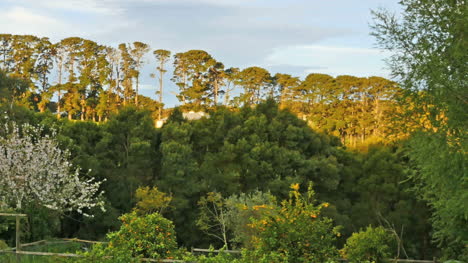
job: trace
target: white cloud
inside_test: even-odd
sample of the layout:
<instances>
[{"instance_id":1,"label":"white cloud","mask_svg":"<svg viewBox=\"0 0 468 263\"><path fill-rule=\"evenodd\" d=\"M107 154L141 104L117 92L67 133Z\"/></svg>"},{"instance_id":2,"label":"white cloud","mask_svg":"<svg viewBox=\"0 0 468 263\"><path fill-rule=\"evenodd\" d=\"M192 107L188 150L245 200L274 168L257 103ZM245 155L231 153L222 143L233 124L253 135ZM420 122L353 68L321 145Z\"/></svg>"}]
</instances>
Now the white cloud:
<instances>
[{"instance_id":1,"label":"white cloud","mask_svg":"<svg viewBox=\"0 0 468 263\"><path fill-rule=\"evenodd\" d=\"M44 36L48 36L52 32L62 32L66 30L67 24L52 17L47 16L32 12L31 10L21 7L17 6L0 12L0 25L6 25L3 29L3 33L20 34L30 34Z\"/></svg>"},{"instance_id":2,"label":"white cloud","mask_svg":"<svg viewBox=\"0 0 468 263\"><path fill-rule=\"evenodd\" d=\"M75 11L100 14L111 15L121 13L122 9L112 3L116 0L75 0L43 0L38 2L45 7L49 8L64 9L71 11Z\"/></svg>"},{"instance_id":3,"label":"white cloud","mask_svg":"<svg viewBox=\"0 0 468 263\"><path fill-rule=\"evenodd\" d=\"M256 0L121 0L119 1L126 2L133 2L137 1L149 3L162 3L181 4L203 4L218 5L237 6L248 3L256 2ZM115 0L118 1L120 0Z\"/></svg>"},{"instance_id":4,"label":"white cloud","mask_svg":"<svg viewBox=\"0 0 468 263\"><path fill-rule=\"evenodd\" d=\"M138 4L181 4L179 5L188 4L205 4L217 6L238 6L247 3L251 3L253 0L239 0L235 1L229 0L7 0L7 1L15 4L19 4L30 7L39 8L62 10L74 12L80 12L92 14L109 15L118 15L124 13L126 8L124 7Z\"/></svg>"},{"instance_id":5,"label":"white cloud","mask_svg":"<svg viewBox=\"0 0 468 263\"><path fill-rule=\"evenodd\" d=\"M88 38L102 43L107 44L100 36L113 32L119 32L124 29L128 30L136 25L135 23L126 19L118 14L120 9L111 5L103 8L104 3L111 3L119 0L70 0L66 1L56 0L43 0L39 1L27 0L17 0L14 5L6 6L8 7L0 10L0 25L2 25L2 30L0 33L23 34L29 34L41 37L48 37L54 42L67 37L74 36ZM75 12L84 12L87 14L75 14Z\"/></svg>"},{"instance_id":6,"label":"white cloud","mask_svg":"<svg viewBox=\"0 0 468 263\"><path fill-rule=\"evenodd\" d=\"M31 7L35 9L50 9L63 10L77 12L81 12L98 14L111 15L120 13L122 10L116 3L120 0L7 0L17 5L21 5Z\"/></svg>"},{"instance_id":7,"label":"white cloud","mask_svg":"<svg viewBox=\"0 0 468 263\"><path fill-rule=\"evenodd\" d=\"M31 24L35 24L35 23L51 25L52 24L56 24L58 21L52 18L33 13L26 9L22 7L14 7L8 10L3 14L5 18L9 20L13 23L17 23L19 22Z\"/></svg>"}]
</instances>

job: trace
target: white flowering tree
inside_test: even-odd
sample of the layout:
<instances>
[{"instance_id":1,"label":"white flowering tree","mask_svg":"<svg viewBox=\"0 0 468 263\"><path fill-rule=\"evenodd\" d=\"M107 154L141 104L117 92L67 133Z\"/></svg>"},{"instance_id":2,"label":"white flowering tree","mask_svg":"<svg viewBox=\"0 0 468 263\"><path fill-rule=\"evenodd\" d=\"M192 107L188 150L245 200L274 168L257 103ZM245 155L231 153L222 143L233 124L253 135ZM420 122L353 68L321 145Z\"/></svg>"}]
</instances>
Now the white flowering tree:
<instances>
[{"instance_id":1,"label":"white flowering tree","mask_svg":"<svg viewBox=\"0 0 468 263\"><path fill-rule=\"evenodd\" d=\"M27 124L20 126L12 124L4 126L6 136L0 136L0 208L12 208L20 211L26 204L35 203L60 212L75 211L88 216L85 211L94 207L99 207L103 210L102 192L98 191L101 182L96 182L93 177L85 181L79 178L79 168L73 169L72 165L68 160L70 155L68 151L64 151L59 148L55 132L51 135L41 135L42 129Z\"/></svg>"}]
</instances>

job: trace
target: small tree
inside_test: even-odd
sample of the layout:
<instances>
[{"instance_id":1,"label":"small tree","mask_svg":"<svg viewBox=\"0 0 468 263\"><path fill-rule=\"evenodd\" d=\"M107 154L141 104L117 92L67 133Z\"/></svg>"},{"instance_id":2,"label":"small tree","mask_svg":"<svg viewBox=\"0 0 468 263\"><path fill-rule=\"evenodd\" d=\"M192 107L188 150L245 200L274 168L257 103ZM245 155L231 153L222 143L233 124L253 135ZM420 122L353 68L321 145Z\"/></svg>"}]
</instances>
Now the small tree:
<instances>
[{"instance_id":1,"label":"small tree","mask_svg":"<svg viewBox=\"0 0 468 263\"><path fill-rule=\"evenodd\" d=\"M165 259L172 259L181 256L177 249L177 245L173 223L169 220L156 213L138 216L136 212L132 212L118 217L122 222L120 229L115 232L108 233L107 237L109 241L107 244L100 243L93 246L92 250L82 253L83 258L75 258L73 262L86 263L90 262L109 263L133 263L142 262L140 258Z\"/></svg>"},{"instance_id":2,"label":"small tree","mask_svg":"<svg viewBox=\"0 0 468 263\"><path fill-rule=\"evenodd\" d=\"M123 251L128 251L134 257L157 258L168 258L173 256L177 249L177 245L173 223L159 214L155 213L143 216L139 216L134 212L122 215L119 219L122 221L122 225L118 232L108 233L109 243L108 248L112 250Z\"/></svg>"},{"instance_id":3,"label":"small tree","mask_svg":"<svg viewBox=\"0 0 468 263\"><path fill-rule=\"evenodd\" d=\"M329 203L323 203L315 206L314 192L311 184L306 194L302 195L299 191L299 184L293 184L290 194L288 199L283 201L280 206L259 206L258 209L264 209L265 216L256 220L252 220L250 226L258 231L258 236L254 237L254 249L247 256L251 261L260 262L311 262L320 263L327 262L334 259L339 254L334 244L336 237L339 233L337 228L333 226L331 219L320 217L320 212L323 207L327 207Z\"/></svg>"},{"instance_id":4,"label":"small tree","mask_svg":"<svg viewBox=\"0 0 468 263\"><path fill-rule=\"evenodd\" d=\"M166 194L166 193L159 191L157 187L150 188L148 187L141 187L136 190L135 195L138 201L134 210L139 214L145 214L158 213L162 214L172 200L172 196Z\"/></svg>"},{"instance_id":5,"label":"small tree","mask_svg":"<svg viewBox=\"0 0 468 263\"><path fill-rule=\"evenodd\" d=\"M348 261L352 263L369 262L373 262L378 263L383 262L386 258L390 257L390 250L391 234L389 233L382 227L373 228L369 226L365 231L361 231L358 233L353 233L351 237L348 238L344 248L340 251Z\"/></svg>"},{"instance_id":6,"label":"small tree","mask_svg":"<svg viewBox=\"0 0 468 263\"><path fill-rule=\"evenodd\" d=\"M220 193L209 192L206 197L202 197L198 203L200 207L200 214L199 218L197 222L197 226L203 231L209 235L223 242L225 248L228 249L228 220L225 200Z\"/></svg>"},{"instance_id":7,"label":"small tree","mask_svg":"<svg viewBox=\"0 0 468 263\"><path fill-rule=\"evenodd\" d=\"M226 205L227 211L226 215L228 219L228 229L232 231L233 236L232 243L239 243L243 248L252 249L252 238L259 234L256 230L248 226L251 220L255 219L259 219L264 216L265 209L261 208L276 206L276 199L270 192L265 193L257 190L248 194L242 193L238 195L233 195L226 199Z\"/></svg>"},{"instance_id":8,"label":"small tree","mask_svg":"<svg viewBox=\"0 0 468 263\"><path fill-rule=\"evenodd\" d=\"M83 210L95 207L103 208L103 202L99 199L102 194L99 190L100 182L95 182L93 178L83 180L79 178L79 168L74 169L69 161L70 152L59 149L55 133L43 135L43 130L27 124L20 126L13 123L4 125L3 137L0 136L0 209L12 208L16 210L22 210L27 204L35 203L58 212L75 211L87 215Z\"/></svg>"}]
</instances>

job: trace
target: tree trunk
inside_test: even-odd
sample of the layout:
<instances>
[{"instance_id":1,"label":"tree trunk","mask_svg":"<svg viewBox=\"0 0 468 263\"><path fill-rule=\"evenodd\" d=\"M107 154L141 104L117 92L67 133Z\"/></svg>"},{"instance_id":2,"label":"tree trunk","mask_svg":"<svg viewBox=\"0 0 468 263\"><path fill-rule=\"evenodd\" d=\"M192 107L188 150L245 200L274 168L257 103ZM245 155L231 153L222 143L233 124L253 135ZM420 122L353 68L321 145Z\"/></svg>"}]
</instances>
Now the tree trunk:
<instances>
[{"instance_id":1,"label":"tree trunk","mask_svg":"<svg viewBox=\"0 0 468 263\"><path fill-rule=\"evenodd\" d=\"M60 59L59 66L59 77L58 75L59 81L58 93L57 108L57 118L60 119L61 117L61 106L60 102L61 98L62 78L63 63Z\"/></svg>"},{"instance_id":2,"label":"tree trunk","mask_svg":"<svg viewBox=\"0 0 468 263\"><path fill-rule=\"evenodd\" d=\"M218 103L218 82L219 81L215 80L214 85L214 105L215 107Z\"/></svg>"},{"instance_id":3,"label":"tree trunk","mask_svg":"<svg viewBox=\"0 0 468 263\"><path fill-rule=\"evenodd\" d=\"M59 88L58 94L57 107L57 118L60 119L61 117L61 106L60 102L61 98L61 94L60 87Z\"/></svg>"},{"instance_id":4,"label":"tree trunk","mask_svg":"<svg viewBox=\"0 0 468 263\"><path fill-rule=\"evenodd\" d=\"M231 84L229 81L226 87L226 91L224 97L224 102L225 106L228 106L229 98L230 88L230 84Z\"/></svg>"},{"instance_id":5,"label":"tree trunk","mask_svg":"<svg viewBox=\"0 0 468 263\"><path fill-rule=\"evenodd\" d=\"M187 79L186 72L184 72L183 77L183 92L185 92L186 88L186 83ZM186 103L185 95L180 95L182 96L183 104L184 106Z\"/></svg>"},{"instance_id":6,"label":"tree trunk","mask_svg":"<svg viewBox=\"0 0 468 263\"><path fill-rule=\"evenodd\" d=\"M159 83L160 87L159 94L159 104L160 102L159 109L159 120L163 119L162 118L162 114L163 92L163 75L164 67L163 69L163 64L161 61L160 68L160 74Z\"/></svg>"},{"instance_id":7,"label":"tree trunk","mask_svg":"<svg viewBox=\"0 0 468 263\"><path fill-rule=\"evenodd\" d=\"M136 80L136 88L135 101L135 105L138 106L138 100L139 84L139 78L137 75Z\"/></svg>"},{"instance_id":8,"label":"tree trunk","mask_svg":"<svg viewBox=\"0 0 468 263\"><path fill-rule=\"evenodd\" d=\"M85 105L85 99L84 95L82 95L81 100L81 114L80 118L82 122L83 121L87 118L85 118L86 116L85 117L86 112Z\"/></svg>"}]
</instances>

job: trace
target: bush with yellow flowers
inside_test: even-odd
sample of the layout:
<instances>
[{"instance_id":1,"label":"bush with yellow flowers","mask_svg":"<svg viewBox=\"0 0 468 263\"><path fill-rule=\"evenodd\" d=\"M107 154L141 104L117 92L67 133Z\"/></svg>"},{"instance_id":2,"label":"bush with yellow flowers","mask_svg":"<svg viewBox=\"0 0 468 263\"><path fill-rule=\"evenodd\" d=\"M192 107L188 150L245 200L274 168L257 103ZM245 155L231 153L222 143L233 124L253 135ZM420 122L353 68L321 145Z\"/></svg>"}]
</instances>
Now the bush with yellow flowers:
<instances>
[{"instance_id":1,"label":"bush with yellow flowers","mask_svg":"<svg viewBox=\"0 0 468 263\"><path fill-rule=\"evenodd\" d=\"M315 204L314 193L312 189L312 184L309 185L308 190L304 195L299 192L299 184L293 184L288 199L283 201L280 206L267 206L258 209L265 209L263 218L257 219L253 219L249 226L257 230L259 234L254 237L254 249L245 253L247 261L256 262L315 262L319 263L330 262L334 259L338 258L338 251L334 245L334 241L339 234L338 228L333 226L332 220L320 216L320 212L323 207L327 207L328 203Z\"/></svg>"},{"instance_id":2,"label":"bush with yellow flowers","mask_svg":"<svg viewBox=\"0 0 468 263\"><path fill-rule=\"evenodd\" d=\"M141 256L145 258L171 258L171 257L177 249L177 245L173 223L169 220L157 213L141 216L139 216L134 212L122 215L119 219L122 221L122 225L119 231L108 234L109 242L109 247L114 247L118 249L127 250L131 252L132 256Z\"/></svg>"},{"instance_id":3,"label":"bush with yellow flowers","mask_svg":"<svg viewBox=\"0 0 468 263\"><path fill-rule=\"evenodd\" d=\"M344 247L340 252L349 262L354 263L368 262L381 263L386 261L391 255L390 251L393 239L390 233L384 228L380 226L375 228L370 226L363 230L357 233L353 233L351 237L348 238Z\"/></svg>"},{"instance_id":4,"label":"bush with yellow flowers","mask_svg":"<svg viewBox=\"0 0 468 263\"><path fill-rule=\"evenodd\" d=\"M165 259L171 259L180 256L176 241L174 226L170 220L166 219L158 213L149 214L139 216L136 211L123 215L119 218L122 222L122 225L118 231L107 234L108 241L108 245L100 244L95 245L91 251L84 253L84 257L82 262L111 262L115 263L120 262L124 263L131 262L138 262L142 258Z\"/></svg>"}]
</instances>

